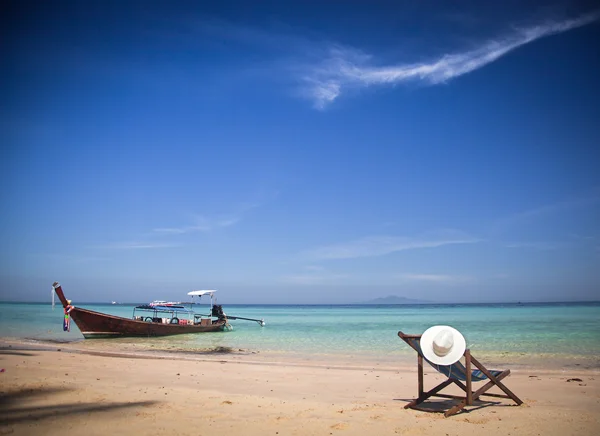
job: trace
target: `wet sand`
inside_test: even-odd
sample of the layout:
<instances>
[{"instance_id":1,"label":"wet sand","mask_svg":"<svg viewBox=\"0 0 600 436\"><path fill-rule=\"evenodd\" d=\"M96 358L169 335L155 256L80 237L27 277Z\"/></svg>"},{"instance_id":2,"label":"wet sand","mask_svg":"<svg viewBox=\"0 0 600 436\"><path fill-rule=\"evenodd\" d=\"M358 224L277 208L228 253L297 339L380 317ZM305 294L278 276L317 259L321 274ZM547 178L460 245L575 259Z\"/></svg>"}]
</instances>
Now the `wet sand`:
<instances>
[{"instance_id":1,"label":"wet sand","mask_svg":"<svg viewBox=\"0 0 600 436\"><path fill-rule=\"evenodd\" d=\"M403 409L404 404L415 396L417 388L416 365L408 361L391 364L387 362L349 362L298 359L293 356L267 356L249 352L166 353L158 354L80 350L73 344L55 345L3 344L0 350L0 387L0 434L63 435L66 431L89 435L124 434L165 434L198 435L221 433L236 435L325 435L392 434L463 435L467 433L493 435L589 435L600 434L600 370L571 367L559 369L539 367L514 368L504 383L526 402L517 408L507 400L493 398L491 402L480 402L458 415L446 419L442 414ZM432 387L444 379L432 369L426 368L425 387ZM432 411L447 408L451 400L437 399L428 406Z\"/></svg>"}]
</instances>

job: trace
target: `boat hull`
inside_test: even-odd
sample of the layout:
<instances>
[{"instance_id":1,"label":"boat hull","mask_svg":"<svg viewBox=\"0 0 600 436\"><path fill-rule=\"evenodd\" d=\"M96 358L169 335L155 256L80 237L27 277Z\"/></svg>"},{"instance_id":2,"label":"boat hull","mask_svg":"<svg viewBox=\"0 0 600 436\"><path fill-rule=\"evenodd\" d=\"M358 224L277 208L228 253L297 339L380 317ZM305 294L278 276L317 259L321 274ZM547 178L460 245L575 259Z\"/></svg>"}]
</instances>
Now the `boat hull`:
<instances>
[{"instance_id":1,"label":"boat hull","mask_svg":"<svg viewBox=\"0 0 600 436\"><path fill-rule=\"evenodd\" d=\"M194 333L216 332L225 330L226 321L222 320L212 321L211 325L190 325L168 324L140 321L101 313L85 309L75 307L70 314L72 319L76 324L86 339L97 338L130 337L152 337Z\"/></svg>"},{"instance_id":2,"label":"boat hull","mask_svg":"<svg viewBox=\"0 0 600 436\"><path fill-rule=\"evenodd\" d=\"M70 316L86 339L97 338L136 337L153 337L183 334L217 332L226 330L228 326L227 320L223 317L216 320L202 319L203 323L193 325L167 324L143 321L111 315L71 306ZM63 307L67 308L69 304L59 283L55 281L53 288Z\"/></svg>"}]
</instances>

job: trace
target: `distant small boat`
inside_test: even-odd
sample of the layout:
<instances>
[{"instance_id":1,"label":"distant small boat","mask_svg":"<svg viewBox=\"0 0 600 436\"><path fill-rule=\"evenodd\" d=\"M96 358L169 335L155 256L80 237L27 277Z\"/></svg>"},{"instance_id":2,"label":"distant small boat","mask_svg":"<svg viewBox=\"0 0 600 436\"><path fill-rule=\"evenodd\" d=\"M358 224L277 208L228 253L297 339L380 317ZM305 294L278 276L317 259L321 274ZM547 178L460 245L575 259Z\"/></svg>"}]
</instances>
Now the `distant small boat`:
<instances>
[{"instance_id":1,"label":"distant small boat","mask_svg":"<svg viewBox=\"0 0 600 436\"><path fill-rule=\"evenodd\" d=\"M112 301L111 303L112 305L116 305L118 303L116 301Z\"/></svg>"},{"instance_id":2,"label":"distant small boat","mask_svg":"<svg viewBox=\"0 0 600 436\"><path fill-rule=\"evenodd\" d=\"M156 300L148 304L137 306L133 309L132 319L111 315L73 306L69 314L85 338L140 337L164 336L191 333L217 332L232 329L227 320L232 319L243 319L257 322L264 327L264 320L228 316L224 313L221 305L216 305L213 300L214 290L189 291L188 295L192 297L210 296L210 310L208 314L200 314L193 310L194 301L186 303ZM55 282L52 287L65 309L70 303L65 296L59 283Z\"/></svg>"}]
</instances>

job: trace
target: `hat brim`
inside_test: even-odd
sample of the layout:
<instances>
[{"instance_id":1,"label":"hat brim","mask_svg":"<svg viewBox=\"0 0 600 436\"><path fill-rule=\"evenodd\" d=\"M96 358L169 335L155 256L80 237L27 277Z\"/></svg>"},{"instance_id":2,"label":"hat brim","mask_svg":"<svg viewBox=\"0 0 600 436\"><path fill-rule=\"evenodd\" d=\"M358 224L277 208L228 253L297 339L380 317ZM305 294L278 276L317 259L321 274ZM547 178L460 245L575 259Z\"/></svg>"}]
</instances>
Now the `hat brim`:
<instances>
[{"instance_id":1,"label":"hat brim","mask_svg":"<svg viewBox=\"0 0 600 436\"><path fill-rule=\"evenodd\" d=\"M464 336L459 331L452 327L443 325L433 326L426 330L421 336L420 345L423 356L432 363L439 365L451 365L458 361L463 355L466 349L466 342ZM434 339L440 331L445 329L450 330L453 335L453 346L449 353L443 356L439 356L434 352L433 345Z\"/></svg>"}]
</instances>

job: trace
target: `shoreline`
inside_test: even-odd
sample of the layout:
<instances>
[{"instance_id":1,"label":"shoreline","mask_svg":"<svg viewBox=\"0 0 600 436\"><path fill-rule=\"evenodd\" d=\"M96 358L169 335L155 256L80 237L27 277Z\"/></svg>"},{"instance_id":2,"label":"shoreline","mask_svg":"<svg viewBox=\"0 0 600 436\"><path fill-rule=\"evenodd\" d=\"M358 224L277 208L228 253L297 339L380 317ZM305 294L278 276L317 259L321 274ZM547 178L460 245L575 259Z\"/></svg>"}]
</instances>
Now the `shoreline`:
<instances>
[{"instance_id":1,"label":"shoreline","mask_svg":"<svg viewBox=\"0 0 600 436\"><path fill-rule=\"evenodd\" d=\"M313 367L333 367L341 369L367 368L371 367L395 369L399 367L410 368L414 366L416 361L416 354L411 350L401 354L388 355L358 354L310 354L242 349L234 349L227 347L220 347L189 349L185 348L175 349L164 348L154 349L146 347L136 347L134 343L118 344L122 347L109 349L111 342L100 344L92 340L61 341L19 338L0 338L0 350L39 351L61 352L123 358L165 360L209 361L225 361L264 365L283 365ZM530 355L520 353L514 356L504 352L490 357L490 353L480 354L472 349L474 355L489 367L509 367L515 370L534 372L544 371L548 372L582 370L600 374L600 356Z\"/></svg>"}]
</instances>

